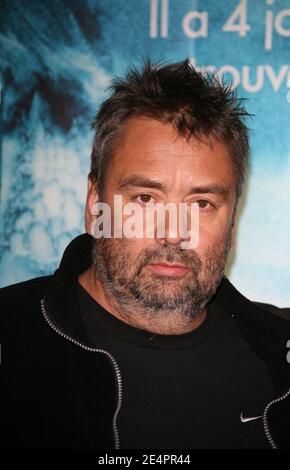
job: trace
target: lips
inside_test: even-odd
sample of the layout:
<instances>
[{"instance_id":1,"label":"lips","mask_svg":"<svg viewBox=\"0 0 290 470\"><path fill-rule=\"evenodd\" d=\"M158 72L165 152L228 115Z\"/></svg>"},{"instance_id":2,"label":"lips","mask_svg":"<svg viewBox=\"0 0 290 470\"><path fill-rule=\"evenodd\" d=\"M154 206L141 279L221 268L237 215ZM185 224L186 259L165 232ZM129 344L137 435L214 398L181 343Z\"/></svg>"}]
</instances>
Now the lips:
<instances>
[{"instance_id":1,"label":"lips","mask_svg":"<svg viewBox=\"0 0 290 470\"><path fill-rule=\"evenodd\" d=\"M189 270L189 268L183 265L177 264L157 263L153 263L148 265L148 268L152 271L158 274L168 276L175 276L179 277L185 275Z\"/></svg>"}]
</instances>

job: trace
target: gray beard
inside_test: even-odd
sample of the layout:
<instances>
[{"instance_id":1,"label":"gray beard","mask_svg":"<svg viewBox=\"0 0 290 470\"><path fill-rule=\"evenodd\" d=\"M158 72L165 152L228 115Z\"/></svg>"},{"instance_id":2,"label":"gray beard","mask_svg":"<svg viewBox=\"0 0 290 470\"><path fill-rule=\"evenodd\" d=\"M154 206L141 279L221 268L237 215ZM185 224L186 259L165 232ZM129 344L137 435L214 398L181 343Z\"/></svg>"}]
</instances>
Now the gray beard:
<instances>
[{"instance_id":1,"label":"gray beard","mask_svg":"<svg viewBox=\"0 0 290 470\"><path fill-rule=\"evenodd\" d=\"M130 250L132 243L126 239L101 238L94 241L92 253L92 264L96 271L97 278L101 283L108 301L119 313L122 318L128 323L139 328L148 329L147 324L173 325L186 326L198 319L214 294L222 278L230 248L231 234L230 229L223 243L209 251L204 264L195 251L178 248L171 245L160 246L159 244L145 248L135 259ZM148 263L157 262L180 263L191 269L184 277L178 279L165 276L160 276L144 268Z\"/></svg>"}]
</instances>

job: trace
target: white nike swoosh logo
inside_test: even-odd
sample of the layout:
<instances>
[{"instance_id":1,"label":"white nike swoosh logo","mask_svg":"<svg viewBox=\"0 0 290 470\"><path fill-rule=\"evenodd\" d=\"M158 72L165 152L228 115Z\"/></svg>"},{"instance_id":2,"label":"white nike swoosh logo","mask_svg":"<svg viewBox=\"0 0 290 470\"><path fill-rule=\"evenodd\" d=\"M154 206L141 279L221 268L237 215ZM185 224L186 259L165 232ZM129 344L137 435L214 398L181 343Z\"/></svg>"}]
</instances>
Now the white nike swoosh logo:
<instances>
[{"instance_id":1,"label":"white nike swoosh logo","mask_svg":"<svg viewBox=\"0 0 290 470\"><path fill-rule=\"evenodd\" d=\"M256 420L264 418L262 417L264 416L249 417L245 417L243 416L243 412L241 412L240 417L241 422L244 423L245 423Z\"/></svg>"}]
</instances>

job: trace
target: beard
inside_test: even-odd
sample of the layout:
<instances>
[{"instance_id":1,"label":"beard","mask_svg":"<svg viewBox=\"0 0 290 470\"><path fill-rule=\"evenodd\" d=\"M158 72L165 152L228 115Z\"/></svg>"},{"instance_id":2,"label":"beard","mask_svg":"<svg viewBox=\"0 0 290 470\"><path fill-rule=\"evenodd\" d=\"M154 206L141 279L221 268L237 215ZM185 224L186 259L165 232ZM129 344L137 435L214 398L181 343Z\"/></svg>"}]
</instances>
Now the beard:
<instances>
[{"instance_id":1,"label":"beard","mask_svg":"<svg viewBox=\"0 0 290 470\"><path fill-rule=\"evenodd\" d=\"M193 250L185 250L169 244L161 245L158 241L136 253L135 243L125 238L105 238L95 239L93 243L92 262L97 277L101 283L108 301L117 308L123 319L132 325L146 329L148 322L171 325L169 324L190 325L193 320L197 320L216 291L222 277L230 248L231 236L231 230L228 230L225 239L221 240L213 247L209 248L204 260ZM173 263L185 265L189 270L183 277L177 277L158 275L145 267L152 263Z\"/></svg>"}]
</instances>

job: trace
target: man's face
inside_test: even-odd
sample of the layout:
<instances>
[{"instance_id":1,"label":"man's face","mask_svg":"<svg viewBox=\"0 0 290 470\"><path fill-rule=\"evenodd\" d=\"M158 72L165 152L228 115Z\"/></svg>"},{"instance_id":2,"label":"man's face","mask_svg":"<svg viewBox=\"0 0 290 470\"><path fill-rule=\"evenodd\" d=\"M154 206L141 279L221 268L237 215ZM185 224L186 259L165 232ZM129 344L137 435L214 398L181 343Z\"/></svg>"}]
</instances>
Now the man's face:
<instances>
[{"instance_id":1,"label":"man's face","mask_svg":"<svg viewBox=\"0 0 290 470\"><path fill-rule=\"evenodd\" d=\"M146 203L197 203L199 207L199 243L195 249L181 249L180 244L183 239L178 236L172 239L166 230L164 238L106 238L95 240L94 261L98 273L105 290L116 298L125 308L131 301L143 308L151 309L151 314L168 311L178 311L183 315L197 315L199 310L208 302L215 291L222 277L227 256L231 244L235 201L235 178L232 161L227 147L215 138L211 138L211 144L192 139L188 142L177 134L172 125L162 123L156 120L144 117L131 119L124 130L106 172L104 191L102 195L102 201L108 203L114 211L114 194L122 194L123 205L132 202L139 203L144 212ZM97 196L92 191L87 203L91 208ZM182 265L184 269L163 267L161 263ZM87 218L87 231L90 231L91 218Z\"/></svg>"}]
</instances>

